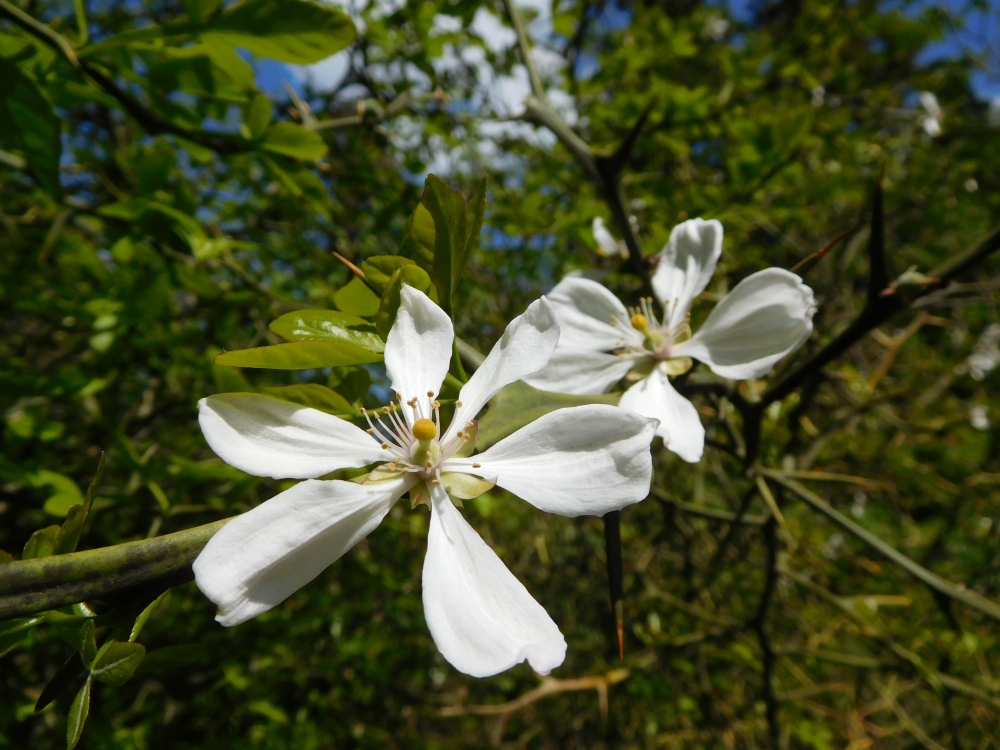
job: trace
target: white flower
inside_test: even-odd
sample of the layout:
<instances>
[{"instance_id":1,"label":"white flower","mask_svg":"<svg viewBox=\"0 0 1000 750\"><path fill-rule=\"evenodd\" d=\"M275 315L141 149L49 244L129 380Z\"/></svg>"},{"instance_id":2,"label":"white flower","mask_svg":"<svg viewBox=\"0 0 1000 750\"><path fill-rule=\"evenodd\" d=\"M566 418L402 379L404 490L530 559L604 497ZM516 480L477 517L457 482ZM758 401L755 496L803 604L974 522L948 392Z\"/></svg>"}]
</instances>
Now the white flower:
<instances>
[{"instance_id":1,"label":"white flower","mask_svg":"<svg viewBox=\"0 0 1000 750\"><path fill-rule=\"evenodd\" d=\"M594 217L592 224L592 232L594 239L598 246L597 250L597 254L602 257L612 257L619 256L623 258L628 258L628 252L623 241L615 240L613 236L606 227L601 217Z\"/></svg>"},{"instance_id":2,"label":"white flower","mask_svg":"<svg viewBox=\"0 0 1000 750\"><path fill-rule=\"evenodd\" d=\"M923 91L919 93L919 100L926 113L926 116L919 116L918 121L929 136L936 137L941 134L941 127L942 111L936 96L931 92Z\"/></svg>"},{"instance_id":3,"label":"white flower","mask_svg":"<svg viewBox=\"0 0 1000 750\"><path fill-rule=\"evenodd\" d=\"M685 373L696 358L722 377L735 379L760 378L779 360L800 346L810 336L815 305L813 293L796 274L776 267L760 271L744 279L714 308L699 331L692 337L688 319L692 300L706 288L720 256L723 231L719 221L689 220L674 228L651 281L655 295L665 311L661 322L652 311L652 300L644 300L639 310L627 310L612 293L594 281L576 277L563 278L549 296L562 332L558 347L547 367L523 380L538 389L575 394L604 393L625 376L634 382L623 395L619 406L660 420L658 432L669 448L690 463L700 460L704 445L704 429L694 405L674 389L667 376Z\"/></svg>"},{"instance_id":4,"label":"white flower","mask_svg":"<svg viewBox=\"0 0 1000 750\"><path fill-rule=\"evenodd\" d=\"M404 285L399 311L384 348L387 372L400 403L377 411L368 431L322 412L258 394L223 394L200 401L200 423L208 443L226 462L256 476L308 479L227 523L210 541L193 565L197 585L219 608L217 620L227 626L239 624L274 607L319 574L377 526L404 493L427 500L432 512L422 579L425 616L434 641L449 663L475 677L498 673L526 659L535 670L544 674L563 663L566 645L558 627L465 520L447 494L469 499L497 484L543 510L567 516L607 513L646 498L652 471L649 449L657 422L607 406L576 407L549 413L477 455L471 457L470 421L499 389L544 366L557 344L559 330L549 303L543 297L513 321L483 364L462 389L451 425L442 431L437 397L452 355L453 327L447 315L423 294ZM338 469L379 464L363 481L313 480Z\"/></svg>"}]
</instances>

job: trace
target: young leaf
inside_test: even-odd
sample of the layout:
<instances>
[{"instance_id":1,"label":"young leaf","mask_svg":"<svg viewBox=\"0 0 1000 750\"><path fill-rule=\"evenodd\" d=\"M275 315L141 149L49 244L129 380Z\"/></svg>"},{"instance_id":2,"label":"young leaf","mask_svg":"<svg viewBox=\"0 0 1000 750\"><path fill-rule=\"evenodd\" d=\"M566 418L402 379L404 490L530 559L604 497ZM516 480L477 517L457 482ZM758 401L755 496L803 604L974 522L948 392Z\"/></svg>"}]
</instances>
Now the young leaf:
<instances>
[{"instance_id":1,"label":"young leaf","mask_svg":"<svg viewBox=\"0 0 1000 750\"><path fill-rule=\"evenodd\" d=\"M128 642L134 642L139 635L151 616L155 609L169 597L170 591L168 590L159 596L146 606L134 621L129 634Z\"/></svg>"},{"instance_id":2,"label":"young leaf","mask_svg":"<svg viewBox=\"0 0 1000 750\"><path fill-rule=\"evenodd\" d=\"M299 341L289 343L220 353L214 360L214 364L238 367L290 370L320 368L334 366L368 363L382 361L382 354L344 341Z\"/></svg>"},{"instance_id":3,"label":"young leaf","mask_svg":"<svg viewBox=\"0 0 1000 750\"><path fill-rule=\"evenodd\" d=\"M377 314L381 299L359 278L355 277L345 286L333 294L333 301L340 311L364 317L370 317Z\"/></svg>"},{"instance_id":4,"label":"young leaf","mask_svg":"<svg viewBox=\"0 0 1000 750\"><path fill-rule=\"evenodd\" d=\"M383 352L384 344L371 323L355 315L349 313L318 309L289 312L273 321L269 327L273 332L289 341L320 340L342 340L372 351Z\"/></svg>"},{"instance_id":5,"label":"young leaf","mask_svg":"<svg viewBox=\"0 0 1000 750\"><path fill-rule=\"evenodd\" d=\"M233 46L245 48L254 54L283 62L306 64L318 62L348 46L355 37L354 24L347 15L332 5L304 0L245 0L232 5L211 21L206 33L201 34L207 40L219 40Z\"/></svg>"},{"instance_id":6,"label":"young leaf","mask_svg":"<svg viewBox=\"0 0 1000 750\"><path fill-rule=\"evenodd\" d=\"M400 304L400 294L403 282L423 292L430 291L431 282L430 278L424 270L415 265L403 265L396 269L383 293L376 319L376 330L381 338L386 339L394 321Z\"/></svg>"},{"instance_id":7,"label":"young leaf","mask_svg":"<svg viewBox=\"0 0 1000 750\"><path fill-rule=\"evenodd\" d=\"M425 206L421 202L409 218L404 229L404 236L401 246L400 252L412 259L421 267L430 273L433 269L434 259L435 231L433 218Z\"/></svg>"},{"instance_id":8,"label":"young leaf","mask_svg":"<svg viewBox=\"0 0 1000 750\"><path fill-rule=\"evenodd\" d=\"M427 208L433 220L435 231L434 260L431 276L440 296L442 308L451 313L453 294L461 268L461 264L468 236L466 205L465 200L459 192L452 189L435 175L429 175L426 181L423 196L421 201Z\"/></svg>"},{"instance_id":9,"label":"young leaf","mask_svg":"<svg viewBox=\"0 0 1000 750\"><path fill-rule=\"evenodd\" d=\"M131 678L145 656L145 647L140 644L125 642L111 642L102 648L93 664L91 671L93 678L110 685L121 686Z\"/></svg>"},{"instance_id":10,"label":"young leaf","mask_svg":"<svg viewBox=\"0 0 1000 750\"><path fill-rule=\"evenodd\" d=\"M55 546L61 529L59 525L54 525L38 530L33 533L25 545L22 555L22 560L32 559L50 556L54 553Z\"/></svg>"},{"instance_id":11,"label":"young leaf","mask_svg":"<svg viewBox=\"0 0 1000 750\"><path fill-rule=\"evenodd\" d=\"M136 671L136 674L144 674L189 666L202 660L206 653L205 647L200 644L186 644L165 647L151 651L147 655Z\"/></svg>"},{"instance_id":12,"label":"young leaf","mask_svg":"<svg viewBox=\"0 0 1000 750\"><path fill-rule=\"evenodd\" d=\"M391 279L392 275L400 266L414 264L413 260L400 256L375 256L364 261L361 266L369 285L379 293L383 294Z\"/></svg>"},{"instance_id":13,"label":"young leaf","mask_svg":"<svg viewBox=\"0 0 1000 750\"><path fill-rule=\"evenodd\" d=\"M526 425L544 415L557 409L589 404L607 404L616 405L621 397L620 393L596 395L576 395L562 394L538 390L520 381L505 387L491 400L486 414L480 419L476 447L482 451Z\"/></svg>"},{"instance_id":14,"label":"young leaf","mask_svg":"<svg viewBox=\"0 0 1000 750\"><path fill-rule=\"evenodd\" d=\"M67 750L73 750L80 740L85 723L89 713L92 680L87 679L76 695L69 710L67 728Z\"/></svg>"},{"instance_id":15,"label":"young leaf","mask_svg":"<svg viewBox=\"0 0 1000 750\"><path fill-rule=\"evenodd\" d=\"M103 476L106 454L102 452L96 473L89 486L82 504L71 507L55 543L54 554L65 554L75 551L86 520L92 506L95 495Z\"/></svg>"},{"instance_id":16,"label":"young leaf","mask_svg":"<svg viewBox=\"0 0 1000 750\"><path fill-rule=\"evenodd\" d=\"M80 629L80 641L79 650L81 658L84 664L89 667L93 662L97 653L97 647L95 637L95 624L92 619L88 619L82 625Z\"/></svg>"},{"instance_id":17,"label":"young leaf","mask_svg":"<svg viewBox=\"0 0 1000 750\"><path fill-rule=\"evenodd\" d=\"M302 161L309 161L321 158L327 154L328 147L320 134L295 123L284 121L271 125L262 136L261 147L266 151Z\"/></svg>"},{"instance_id":18,"label":"young leaf","mask_svg":"<svg viewBox=\"0 0 1000 750\"><path fill-rule=\"evenodd\" d=\"M350 419L360 415L359 411L343 396L328 387L316 384L301 384L299 385L263 388L261 393L322 411L346 419Z\"/></svg>"}]
</instances>

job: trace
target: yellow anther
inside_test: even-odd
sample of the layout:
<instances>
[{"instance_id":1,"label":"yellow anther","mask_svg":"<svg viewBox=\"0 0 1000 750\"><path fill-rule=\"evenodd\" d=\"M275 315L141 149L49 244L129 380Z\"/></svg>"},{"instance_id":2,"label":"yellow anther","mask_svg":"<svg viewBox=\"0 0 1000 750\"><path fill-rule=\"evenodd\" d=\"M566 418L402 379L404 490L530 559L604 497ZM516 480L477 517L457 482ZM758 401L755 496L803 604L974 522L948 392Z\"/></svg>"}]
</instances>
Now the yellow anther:
<instances>
[{"instance_id":1,"label":"yellow anther","mask_svg":"<svg viewBox=\"0 0 1000 750\"><path fill-rule=\"evenodd\" d=\"M413 436L420 441L428 441L437 437L437 428L434 422L430 419L422 418L415 422L412 429Z\"/></svg>"},{"instance_id":2,"label":"yellow anther","mask_svg":"<svg viewBox=\"0 0 1000 750\"><path fill-rule=\"evenodd\" d=\"M431 398L432 397L434 396L434 392L432 391L427 391L426 393L427 397Z\"/></svg>"},{"instance_id":3,"label":"yellow anther","mask_svg":"<svg viewBox=\"0 0 1000 750\"><path fill-rule=\"evenodd\" d=\"M647 317L639 313L635 313L631 318L631 324L634 329L641 331L646 329L648 325Z\"/></svg>"},{"instance_id":4,"label":"yellow anther","mask_svg":"<svg viewBox=\"0 0 1000 750\"><path fill-rule=\"evenodd\" d=\"M363 416L367 414L367 411L363 406L360 410L361 415Z\"/></svg>"},{"instance_id":5,"label":"yellow anther","mask_svg":"<svg viewBox=\"0 0 1000 750\"><path fill-rule=\"evenodd\" d=\"M432 402L431 406L435 409L439 409L441 405L439 401L436 400Z\"/></svg>"},{"instance_id":6,"label":"yellow anther","mask_svg":"<svg viewBox=\"0 0 1000 750\"><path fill-rule=\"evenodd\" d=\"M477 463L473 463L472 466L472 468L481 468L481 464Z\"/></svg>"},{"instance_id":7,"label":"yellow anther","mask_svg":"<svg viewBox=\"0 0 1000 750\"><path fill-rule=\"evenodd\" d=\"M389 448L389 444L387 442L383 442L382 444L381 442L381 447L384 451L385 450Z\"/></svg>"},{"instance_id":8,"label":"yellow anther","mask_svg":"<svg viewBox=\"0 0 1000 750\"><path fill-rule=\"evenodd\" d=\"M460 401L456 401L455 404L456 408L461 408L462 406L462 402Z\"/></svg>"}]
</instances>

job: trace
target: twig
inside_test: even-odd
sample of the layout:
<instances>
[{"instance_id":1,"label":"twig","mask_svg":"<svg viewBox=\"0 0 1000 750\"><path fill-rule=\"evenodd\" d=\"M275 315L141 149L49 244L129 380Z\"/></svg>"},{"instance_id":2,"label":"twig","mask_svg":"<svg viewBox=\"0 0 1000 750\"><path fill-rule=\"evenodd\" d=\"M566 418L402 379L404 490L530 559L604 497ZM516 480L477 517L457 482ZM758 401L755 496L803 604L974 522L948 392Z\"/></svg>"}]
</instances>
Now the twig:
<instances>
[{"instance_id":1,"label":"twig","mask_svg":"<svg viewBox=\"0 0 1000 750\"><path fill-rule=\"evenodd\" d=\"M976 609L1000 621L1000 604L988 599L969 589L951 584L904 555L878 537L842 515L822 499L797 482L790 479L781 472L761 468L761 472L772 478L795 493L812 507L821 512L840 526L866 543L885 557L898 565L936 591L942 594Z\"/></svg>"},{"instance_id":2,"label":"twig","mask_svg":"<svg viewBox=\"0 0 1000 750\"><path fill-rule=\"evenodd\" d=\"M733 524L743 524L755 526L763 526L767 519L763 516L744 515L740 516L732 512L684 502L674 499L666 492L656 487L650 487L650 494L665 503L670 505L680 511L689 514Z\"/></svg>"},{"instance_id":3,"label":"twig","mask_svg":"<svg viewBox=\"0 0 1000 750\"><path fill-rule=\"evenodd\" d=\"M602 720L606 721L608 712L608 687L622 681L628 677L629 673L627 669L614 669L602 675L571 679L559 679L548 676L543 677L539 686L509 702L495 705L449 706L440 710L438 715L442 717L451 717L468 715L503 716L517 711L545 697L559 693L595 689L598 695Z\"/></svg>"}]
</instances>

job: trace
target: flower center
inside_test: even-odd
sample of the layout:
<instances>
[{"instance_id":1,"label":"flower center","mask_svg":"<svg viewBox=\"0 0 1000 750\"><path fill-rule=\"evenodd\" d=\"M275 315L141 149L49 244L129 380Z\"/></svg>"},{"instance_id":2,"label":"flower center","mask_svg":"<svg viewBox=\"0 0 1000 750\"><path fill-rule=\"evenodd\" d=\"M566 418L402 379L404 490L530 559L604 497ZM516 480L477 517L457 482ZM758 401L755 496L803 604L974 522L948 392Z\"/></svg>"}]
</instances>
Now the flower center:
<instances>
[{"instance_id":1,"label":"flower center","mask_svg":"<svg viewBox=\"0 0 1000 750\"><path fill-rule=\"evenodd\" d=\"M434 399L434 392L428 392L425 400L414 396L405 403L411 410L412 417L408 414L403 414L398 401L393 401L387 406L372 411L361 409L370 426L367 432L380 442L383 449L393 454L395 458L382 467L389 472L414 473L424 480L439 483L444 463L458 452L472 437L468 430L474 423L469 423L453 437L443 443L438 439L441 434L440 402ZM398 399L402 401L400 394L396 394Z\"/></svg>"}]
</instances>

